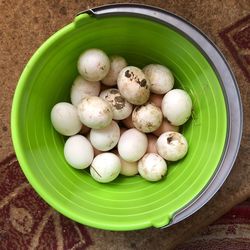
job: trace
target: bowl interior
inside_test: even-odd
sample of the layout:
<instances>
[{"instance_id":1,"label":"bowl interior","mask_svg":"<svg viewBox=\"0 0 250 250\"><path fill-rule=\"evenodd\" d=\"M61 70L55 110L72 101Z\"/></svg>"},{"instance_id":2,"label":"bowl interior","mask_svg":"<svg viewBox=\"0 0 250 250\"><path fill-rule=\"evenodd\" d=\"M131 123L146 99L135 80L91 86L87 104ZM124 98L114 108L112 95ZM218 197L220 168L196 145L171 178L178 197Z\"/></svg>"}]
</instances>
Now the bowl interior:
<instances>
[{"instance_id":1,"label":"bowl interior","mask_svg":"<svg viewBox=\"0 0 250 250\"><path fill-rule=\"evenodd\" d=\"M14 98L12 113L12 131L14 146L21 166L29 181L40 195L52 206L65 215L81 223L99 228L115 230L129 230L145 228L151 226L160 227L167 224L175 212L181 209L195 198L207 184L217 168L223 153L227 132L227 116L225 100L221 86L214 70L205 57L193 43L185 36L172 28L156 22L136 17L109 17L97 18L82 14L73 22L56 33L41 46L28 63L19 81ZM155 183L148 182L137 176L129 178L121 176L110 184L101 184L94 181L86 170L81 171L71 168L64 160L63 149L66 138L58 134L53 128L50 121L50 111L54 104L61 101L69 101L70 88L74 79L77 75L76 61L82 51L94 47L102 49L110 55L115 54L124 56L130 65L142 67L150 63L158 63L163 64L170 68L175 78L175 87L185 89L192 97L194 108L192 118L183 126L183 132L190 144L188 155L181 161L169 164L167 177L162 181Z\"/></svg>"}]
</instances>

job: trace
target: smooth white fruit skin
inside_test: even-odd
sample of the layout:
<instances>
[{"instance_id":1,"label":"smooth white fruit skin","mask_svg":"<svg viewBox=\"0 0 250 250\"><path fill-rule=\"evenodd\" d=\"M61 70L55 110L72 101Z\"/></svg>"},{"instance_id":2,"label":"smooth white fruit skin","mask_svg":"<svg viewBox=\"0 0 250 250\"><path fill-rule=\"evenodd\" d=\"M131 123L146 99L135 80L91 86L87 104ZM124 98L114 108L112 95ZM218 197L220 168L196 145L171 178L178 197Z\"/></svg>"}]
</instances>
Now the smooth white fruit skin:
<instances>
[{"instance_id":1,"label":"smooth white fruit skin","mask_svg":"<svg viewBox=\"0 0 250 250\"><path fill-rule=\"evenodd\" d=\"M162 123L163 115L160 108L159 108L153 104L149 103L146 104L142 106L137 106L134 110L132 114L132 120L135 127L139 130L145 133L149 133L154 131L158 129Z\"/></svg>"},{"instance_id":2,"label":"smooth white fruit skin","mask_svg":"<svg viewBox=\"0 0 250 250\"><path fill-rule=\"evenodd\" d=\"M84 78L85 79L89 81L99 81L103 79L108 73L110 68L110 62L108 56L102 50L98 49L89 49L87 50L81 54L78 60L78 70L79 72Z\"/></svg>"},{"instance_id":3,"label":"smooth white fruit skin","mask_svg":"<svg viewBox=\"0 0 250 250\"><path fill-rule=\"evenodd\" d=\"M90 96L98 96L100 91L101 86L99 81L93 82L88 81L86 80L81 76L77 76L71 88L71 95L70 93L71 103L75 106L76 106L80 103L83 98Z\"/></svg>"},{"instance_id":4,"label":"smooth white fruit skin","mask_svg":"<svg viewBox=\"0 0 250 250\"><path fill-rule=\"evenodd\" d=\"M79 135L75 135L67 139L67 140L64 147L64 155L67 162L73 167L77 169L84 169L88 167L91 163L92 162L94 157L94 153L93 148L89 141L83 136Z\"/></svg>"},{"instance_id":5,"label":"smooth white fruit skin","mask_svg":"<svg viewBox=\"0 0 250 250\"><path fill-rule=\"evenodd\" d=\"M77 108L79 117L82 123L88 127L96 129L100 129L105 127L109 125L112 121L113 115L112 109L110 104L101 98L94 96L90 96L92 97L87 97L83 99Z\"/></svg>"},{"instance_id":6,"label":"smooth white fruit skin","mask_svg":"<svg viewBox=\"0 0 250 250\"><path fill-rule=\"evenodd\" d=\"M186 91L179 89L174 89L170 91L164 96L164 97L162 101L162 109L163 115L169 120L172 125L179 126L185 123L189 118L191 114L192 110L192 101L190 97Z\"/></svg>"},{"instance_id":7,"label":"smooth white fruit skin","mask_svg":"<svg viewBox=\"0 0 250 250\"><path fill-rule=\"evenodd\" d=\"M159 155L155 153L147 153L147 154L143 156L143 157L138 163L138 170L140 175L145 179L149 181L158 181L162 179L165 175L167 171L167 164L165 160Z\"/></svg>"},{"instance_id":8,"label":"smooth white fruit skin","mask_svg":"<svg viewBox=\"0 0 250 250\"><path fill-rule=\"evenodd\" d=\"M119 140L120 136L120 129L118 125L115 121L112 121L111 124L106 127L102 129L91 129L89 138L91 143L93 146L95 148L102 151L107 151L115 147L117 144Z\"/></svg>"},{"instance_id":9,"label":"smooth white fruit skin","mask_svg":"<svg viewBox=\"0 0 250 250\"><path fill-rule=\"evenodd\" d=\"M118 88L121 94L126 100L132 104L137 105L141 105L147 102L149 98L150 92L150 83L141 69L138 68L133 66L128 66L124 68L123 68L119 74L118 76L117 83Z\"/></svg>"},{"instance_id":10,"label":"smooth white fruit skin","mask_svg":"<svg viewBox=\"0 0 250 250\"><path fill-rule=\"evenodd\" d=\"M97 181L103 183L107 183L113 181L119 175L121 168L121 163L119 157L112 153L101 153L95 157L91 165L90 170L91 176Z\"/></svg>"},{"instance_id":11,"label":"smooth white fruit skin","mask_svg":"<svg viewBox=\"0 0 250 250\"><path fill-rule=\"evenodd\" d=\"M103 153L103 152L99 150L94 147L93 147L94 153L94 157L102 153ZM89 141L91 144L90 139L90 133L88 133L86 137ZM90 145L94 146L92 144Z\"/></svg>"},{"instance_id":12,"label":"smooth white fruit skin","mask_svg":"<svg viewBox=\"0 0 250 250\"><path fill-rule=\"evenodd\" d=\"M173 88L174 84L174 78L170 70L166 67L162 65L156 64L152 64L148 65L143 68L143 72L144 72L146 76L149 80L151 84L150 89L151 92L157 94L164 94L171 90Z\"/></svg>"},{"instance_id":13,"label":"smooth white fruit skin","mask_svg":"<svg viewBox=\"0 0 250 250\"><path fill-rule=\"evenodd\" d=\"M71 136L77 134L81 129L82 125L80 119L79 119L76 107L69 103L64 102L60 102L53 107L51 113L51 120L52 124L56 131L63 135L67 136Z\"/></svg>"},{"instance_id":14,"label":"smooth white fruit skin","mask_svg":"<svg viewBox=\"0 0 250 250\"><path fill-rule=\"evenodd\" d=\"M124 175L125 176L133 176L137 174L138 172L138 162L128 162L124 160L120 157L121 165L121 170L120 174Z\"/></svg>"},{"instance_id":15,"label":"smooth white fruit skin","mask_svg":"<svg viewBox=\"0 0 250 250\"><path fill-rule=\"evenodd\" d=\"M123 57L114 55L112 56L110 56L110 69L107 75L102 79L102 83L107 86L115 86L117 83L118 74L119 74L121 70L127 66L127 62L126 61Z\"/></svg>"},{"instance_id":16,"label":"smooth white fruit skin","mask_svg":"<svg viewBox=\"0 0 250 250\"><path fill-rule=\"evenodd\" d=\"M147 149L148 143L148 141L147 136L143 133L134 128L133 128L126 131L122 134L118 143L118 151L120 156L126 161L131 162L135 162L139 160L145 153Z\"/></svg>"},{"instance_id":17,"label":"smooth white fruit skin","mask_svg":"<svg viewBox=\"0 0 250 250\"><path fill-rule=\"evenodd\" d=\"M128 117L132 112L133 107L130 103L126 101L126 99L122 97L118 89L112 88L111 89L107 89L103 91L100 93L100 97L104 100L110 103L112 108L113 114L113 119L116 120L122 120Z\"/></svg>"},{"instance_id":18,"label":"smooth white fruit skin","mask_svg":"<svg viewBox=\"0 0 250 250\"><path fill-rule=\"evenodd\" d=\"M164 132L158 139L156 145L158 153L165 159L169 161L176 161L182 159L186 154L188 150L188 143L185 137L181 134L177 132Z\"/></svg>"}]
</instances>

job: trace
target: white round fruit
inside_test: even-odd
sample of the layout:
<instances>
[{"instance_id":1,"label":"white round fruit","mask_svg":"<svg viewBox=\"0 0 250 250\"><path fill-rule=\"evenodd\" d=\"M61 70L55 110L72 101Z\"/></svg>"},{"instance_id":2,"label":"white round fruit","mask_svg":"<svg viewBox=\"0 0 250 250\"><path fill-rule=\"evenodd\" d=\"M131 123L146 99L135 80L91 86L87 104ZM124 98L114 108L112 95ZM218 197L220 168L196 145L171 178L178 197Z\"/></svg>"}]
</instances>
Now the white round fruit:
<instances>
[{"instance_id":1,"label":"white round fruit","mask_svg":"<svg viewBox=\"0 0 250 250\"><path fill-rule=\"evenodd\" d=\"M192 110L192 101L190 97L186 91L179 89L174 89L170 91L169 91L164 97L162 101L162 110L163 114L168 120L172 125L179 126L185 123L189 118L191 114Z\"/></svg>"},{"instance_id":2,"label":"white round fruit","mask_svg":"<svg viewBox=\"0 0 250 250\"><path fill-rule=\"evenodd\" d=\"M143 133L134 128L133 128L126 131L122 134L118 143L118 151L120 156L126 161L131 162L135 162L139 160L145 153L147 149L148 143L147 136Z\"/></svg>"},{"instance_id":3,"label":"white round fruit","mask_svg":"<svg viewBox=\"0 0 250 250\"><path fill-rule=\"evenodd\" d=\"M117 83L118 88L122 96L129 102L135 105L141 105L145 103L146 103L149 98L150 92L150 83L141 69L138 68L133 66L128 66L124 68L123 68L119 74L118 76Z\"/></svg>"},{"instance_id":4,"label":"white round fruit","mask_svg":"<svg viewBox=\"0 0 250 250\"><path fill-rule=\"evenodd\" d=\"M158 181L162 179L165 175L167 171L167 165L165 160L159 155L155 153L147 153L138 163L138 170L140 175L145 179L149 181Z\"/></svg>"},{"instance_id":5,"label":"white round fruit","mask_svg":"<svg viewBox=\"0 0 250 250\"><path fill-rule=\"evenodd\" d=\"M81 76L77 76L77 77L74 82L71 89L71 95L70 93L71 103L75 106L76 106L80 103L83 98L90 96L98 96L100 91L100 81L92 82L86 80Z\"/></svg>"},{"instance_id":6,"label":"white round fruit","mask_svg":"<svg viewBox=\"0 0 250 250\"><path fill-rule=\"evenodd\" d=\"M85 79L89 81L97 81L101 80L108 74L110 67L110 62L108 57L102 50L98 49L89 49L87 50L81 54L78 60L78 70L79 72L84 78Z\"/></svg>"},{"instance_id":7,"label":"white round fruit","mask_svg":"<svg viewBox=\"0 0 250 250\"><path fill-rule=\"evenodd\" d=\"M109 125L111 123L113 116L111 105L100 97L92 96L91 97L87 97L83 99L77 108L79 117L82 123L88 127L96 129L100 129L105 127Z\"/></svg>"},{"instance_id":8,"label":"white round fruit","mask_svg":"<svg viewBox=\"0 0 250 250\"><path fill-rule=\"evenodd\" d=\"M143 71L148 79L149 79L151 86L150 85L150 90L152 93L159 94L164 94L171 90L173 88L174 84L174 78L170 70L166 67L162 65L156 64L152 64L145 66L143 69Z\"/></svg>"},{"instance_id":9,"label":"white round fruit","mask_svg":"<svg viewBox=\"0 0 250 250\"><path fill-rule=\"evenodd\" d=\"M91 129L89 138L91 143L93 146L95 148L101 151L107 151L115 147L120 137L120 129L117 123L113 121L108 126L102 129Z\"/></svg>"},{"instance_id":10,"label":"white round fruit","mask_svg":"<svg viewBox=\"0 0 250 250\"><path fill-rule=\"evenodd\" d=\"M102 83L105 85L110 86L115 86L117 83L118 74L119 74L121 70L127 66L127 62L126 61L123 57L114 55L112 56L110 56L110 69L107 75L102 79Z\"/></svg>"},{"instance_id":11,"label":"white round fruit","mask_svg":"<svg viewBox=\"0 0 250 250\"><path fill-rule=\"evenodd\" d=\"M100 97L111 104L112 109L113 113L113 119L116 120L122 120L128 117L132 112L133 105L126 101L127 100L123 97L122 97L118 89L112 88L111 89L107 89L103 91L100 93Z\"/></svg>"},{"instance_id":12,"label":"white round fruit","mask_svg":"<svg viewBox=\"0 0 250 250\"><path fill-rule=\"evenodd\" d=\"M139 130L145 133L149 133L154 131L158 129L160 126L162 122L163 116L160 108L156 106L152 103L147 103L147 104L140 106L135 107L135 108L132 114L132 120L135 127Z\"/></svg>"},{"instance_id":13,"label":"white round fruit","mask_svg":"<svg viewBox=\"0 0 250 250\"><path fill-rule=\"evenodd\" d=\"M188 150L188 143L185 137L181 134L177 132L164 132L158 139L156 145L158 153L165 159L169 161L176 161L182 159L186 154Z\"/></svg>"},{"instance_id":14,"label":"white round fruit","mask_svg":"<svg viewBox=\"0 0 250 250\"><path fill-rule=\"evenodd\" d=\"M79 135L75 135L67 139L67 140L64 147L64 155L67 162L73 167L77 169L84 169L88 167L91 163L92 162L94 157L94 153L93 148L89 141L83 136Z\"/></svg>"},{"instance_id":15,"label":"white round fruit","mask_svg":"<svg viewBox=\"0 0 250 250\"><path fill-rule=\"evenodd\" d=\"M101 153L95 157L91 165L90 170L91 176L97 181L103 183L107 183L113 181L119 175L121 168L121 163L119 157L112 153Z\"/></svg>"},{"instance_id":16,"label":"white round fruit","mask_svg":"<svg viewBox=\"0 0 250 250\"><path fill-rule=\"evenodd\" d=\"M79 119L76 107L69 103L63 102L57 104L52 108L51 115L51 120L52 124L56 131L63 135L67 136L71 136L77 134L81 129L82 125L80 119Z\"/></svg>"}]
</instances>

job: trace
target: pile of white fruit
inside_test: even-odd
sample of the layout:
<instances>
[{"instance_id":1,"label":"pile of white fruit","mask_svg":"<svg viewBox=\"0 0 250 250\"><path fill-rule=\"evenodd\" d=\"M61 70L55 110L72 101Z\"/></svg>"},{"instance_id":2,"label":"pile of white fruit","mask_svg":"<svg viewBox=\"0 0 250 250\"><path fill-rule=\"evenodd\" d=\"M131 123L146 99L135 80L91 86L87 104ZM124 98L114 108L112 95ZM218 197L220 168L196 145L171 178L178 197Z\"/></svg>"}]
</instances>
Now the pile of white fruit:
<instances>
[{"instance_id":1,"label":"pile of white fruit","mask_svg":"<svg viewBox=\"0 0 250 250\"><path fill-rule=\"evenodd\" d=\"M71 89L71 103L62 102L55 105L51 112L51 120L54 127L61 135L70 136L65 143L64 152L66 161L73 167L79 169L84 169L90 166L90 174L96 181L105 183L113 180L120 174L127 176L132 176L138 173L148 181L157 181L163 178L168 170L166 161L177 161L186 155L188 148L188 143L184 136L178 132L179 126L183 124L189 119L192 109L192 102L190 96L182 89L172 89L174 85L174 78L169 69L162 65L156 64L147 65L143 70L133 66L127 66L126 60L120 56L108 56L100 49L89 49L80 55L78 62L78 70L80 74L75 80Z\"/></svg>"}]
</instances>

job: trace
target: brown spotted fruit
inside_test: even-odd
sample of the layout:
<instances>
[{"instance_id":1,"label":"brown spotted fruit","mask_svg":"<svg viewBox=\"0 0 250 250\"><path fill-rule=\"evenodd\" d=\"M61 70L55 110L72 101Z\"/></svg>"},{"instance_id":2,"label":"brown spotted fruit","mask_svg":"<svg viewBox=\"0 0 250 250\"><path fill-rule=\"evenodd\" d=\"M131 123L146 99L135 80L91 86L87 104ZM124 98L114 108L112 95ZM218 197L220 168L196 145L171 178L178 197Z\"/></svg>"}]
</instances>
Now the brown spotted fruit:
<instances>
[{"instance_id":1,"label":"brown spotted fruit","mask_svg":"<svg viewBox=\"0 0 250 250\"><path fill-rule=\"evenodd\" d=\"M147 102L149 98L150 94L150 83L141 69L138 68L133 66L128 66L121 70L121 71L118 76L117 83L118 88L121 94L126 100L132 104L137 105L141 105Z\"/></svg>"},{"instance_id":2,"label":"brown spotted fruit","mask_svg":"<svg viewBox=\"0 0 250 250\"><path fill-rule=\"evenodd\" d=\"M116 120L122 120L126 118L131 114L133 106L129 102L128 103L124 97L122 97L118 89L112 88L111 89L107 89L103 91L100 93L100 97L104 100L110 103L113 113L113 119Z\"/></svg>"}]
</instances>

